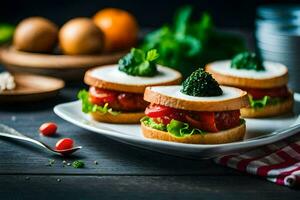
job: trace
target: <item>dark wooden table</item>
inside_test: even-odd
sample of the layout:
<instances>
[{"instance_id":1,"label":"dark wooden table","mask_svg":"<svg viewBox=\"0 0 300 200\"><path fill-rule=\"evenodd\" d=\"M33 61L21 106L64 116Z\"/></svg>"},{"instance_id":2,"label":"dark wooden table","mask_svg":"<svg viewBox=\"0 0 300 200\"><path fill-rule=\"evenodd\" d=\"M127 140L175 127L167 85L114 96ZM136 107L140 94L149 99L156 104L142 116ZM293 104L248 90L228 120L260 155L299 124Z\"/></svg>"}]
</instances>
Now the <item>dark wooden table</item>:
<instances>
[{"instance_id":1,"label":"dark wooden table","mask_svg":"<svg viewBox=\"0 0 300 200\"><path fill-rule=\"evenodd\" d=\"M0 105L0 122L13 127L27 135L53 145L59 139L63 137L72 137L78 145L82 145L83 149L70 158L63 158L59 156L54 156L44 150L25 143L0 138L0 199L135 199L245 199L296 199L300 194L297 190L275 185L259 178L245 174L217 165L212 160L191 160L174 157L132 147L79 128L61 119L53 113L53 105L74 100L77 92L81 86L72 85L63 90L57 98L43 102L24 105ZM59 126L57 137L44 137L39 135L38 128L42 123L48 121L55 121ZM79 158L84 161L86 165L84 169L75 169L70 166L63 166L63 160L70 162ZM47 166L49 159L54 159L55 163L51 166Z\"/></svg>"}]
</instances>

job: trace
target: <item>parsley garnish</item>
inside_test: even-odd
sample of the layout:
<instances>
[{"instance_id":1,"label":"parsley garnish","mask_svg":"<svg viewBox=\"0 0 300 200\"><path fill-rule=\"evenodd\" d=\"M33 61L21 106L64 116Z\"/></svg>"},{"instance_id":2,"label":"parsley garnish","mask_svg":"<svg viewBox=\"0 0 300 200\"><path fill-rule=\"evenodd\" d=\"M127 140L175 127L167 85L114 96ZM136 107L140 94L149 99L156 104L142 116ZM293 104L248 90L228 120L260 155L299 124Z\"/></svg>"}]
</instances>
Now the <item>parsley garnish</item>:
<instances>
[{"instance_id":1,"label":"parsley garnish","mask_svg":"<svg viewBox=\"0 0 300 200\"><path fill-rule=\"evenodd\" d=\"M131 53L129 53L119 60L119 70L126 73L126 74L134 76L141 76L150 77L154 76L158 73L156 63L154 62L159 56L156 49L153 49L146 52L140 49L138 49L132 48L130 52Z\"/></svg>"}]
</instances>

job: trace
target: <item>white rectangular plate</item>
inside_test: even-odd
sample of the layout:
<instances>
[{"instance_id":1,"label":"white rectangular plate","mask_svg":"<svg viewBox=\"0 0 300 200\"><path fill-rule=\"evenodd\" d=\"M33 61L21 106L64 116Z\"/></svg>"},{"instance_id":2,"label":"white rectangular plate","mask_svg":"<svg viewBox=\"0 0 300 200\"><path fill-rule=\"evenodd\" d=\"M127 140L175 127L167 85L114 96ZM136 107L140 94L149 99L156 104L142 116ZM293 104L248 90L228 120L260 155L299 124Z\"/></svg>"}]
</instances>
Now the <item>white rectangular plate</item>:
<instances>
[{"instance_id":1,"label":"white rectangular plate","mask_svg":"<svg viewBox=\"0 0 300 200\"><path fill-rule=\"evenodd\" d=\"M54 108L54 112L63 119L75 125L88 130L108 137L115 140L142 148L176 156L199 159L211 158L234 152L239 152L243 150L275 142L295 134L298 131L295 131L284 133L273 134L268 137L254 139L258 136L271 134L274 131L287 128L298 123L297 117L299 113L299 103L296 103L294 111L295 111L295 115L288 115L279 117L264 119L246 119L247 132L244 141L225 144L213 145L185 144L144 138L141 132L139 125L129 125L102 123L92 120L89 115L82 113L81 108L81 101L77 101L73 102L58 105Z\"/></svg>"}]
</instances>

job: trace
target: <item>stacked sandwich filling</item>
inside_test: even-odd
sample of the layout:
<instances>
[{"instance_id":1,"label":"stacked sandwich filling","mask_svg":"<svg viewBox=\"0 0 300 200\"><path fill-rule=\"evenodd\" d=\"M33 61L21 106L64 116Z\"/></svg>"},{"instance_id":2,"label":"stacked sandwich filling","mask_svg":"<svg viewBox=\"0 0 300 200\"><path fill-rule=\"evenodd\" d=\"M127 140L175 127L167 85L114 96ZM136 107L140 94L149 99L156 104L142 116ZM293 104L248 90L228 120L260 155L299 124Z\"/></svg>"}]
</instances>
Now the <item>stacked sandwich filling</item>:
<instances>
[{"instance_id":1,"label":"stacked sandwich filling","mask_svg":"<svg viewBox=\"0 0 300 200\"><path fill-rule=\"evenodd\" d=\"M171 86L147 88L145 92L144 99L152 103L145 110L146 117L141 120L142 124L150 128L167 132L176 137L184 137L190 135L208 133L216 133L225 130L232 129L239 126L244 123L244 120L240 119L240 108L247 104L246 95L247 93L235 88L225 87L220 87L218 83L214 80L210 74L201 69L196 71L183 82L182 86Z\"/></svg>"},{"instance_id":2,"label":"stacked sandwich filling","mask_svg":"<svg viewBox=\"0 0 300 200\"><path fill-rule=\"evenodd\" d=\"M147 117L143 117L142 121L144 124L152 128L169 132L177 136L183 136L187 134L203 133L208 132L218 132L222 130L230 129L240 125L241 123L239 110L223 111L215 112L195 111L191 111L173 108L161 105L152 104L146 108L145 113Z\"/></svg>"},{"instance_id":3,"label":"stacked sandwich filling","mask_svg":"<svg viewBox=\"0 0 300 200\"><path fill-rule=\"evenodd\" d=\"M137 93L133 93L123 92L105 89L94 87L90 87L89 92L89 102L93 104L93 105L102 106L102 107L108 104L108 105L111 109L116 111L133 112L137 112L145 110L149 103L143 100L143 94Z\"/></svg>"},{"instance_id":4,"label":"stacked sandwich filling","mask_svg":"<svg viewBox=\"0 0 300 200\"><path fill-rule=\"evenodd\" d=\"M249 96L249 100L251 108L262 108L269 105L275 105L284 101L291 97L291 93L288 90L287 86L279 86L281 87L267 88L253 88L241 87L242 90L247 91L247 92Z\"/></svg>"}]
</instances>

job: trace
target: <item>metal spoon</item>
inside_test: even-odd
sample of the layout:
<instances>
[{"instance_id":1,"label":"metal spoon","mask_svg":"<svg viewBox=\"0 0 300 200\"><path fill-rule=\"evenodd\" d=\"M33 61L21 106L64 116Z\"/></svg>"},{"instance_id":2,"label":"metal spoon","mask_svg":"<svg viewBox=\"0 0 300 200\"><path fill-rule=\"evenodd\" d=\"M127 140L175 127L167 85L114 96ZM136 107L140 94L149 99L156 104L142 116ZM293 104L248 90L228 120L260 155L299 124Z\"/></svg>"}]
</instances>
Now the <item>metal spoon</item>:
<instances>
[{"instance_id":1,"label":"metal spoon","mask_svg":"<svg viewBox=\"0 0 300 200\"><path fill-rule=\"evenodd\" d=\"M53 153L63 155L68 155L73 153L78 150L82 148L82 146L79 146L71 148L72 149L58 150L54 149L48 145L44 143L37 140L31 138L22 134L14 129L2 124L0 124L0 136L10 138L26 141L33 143L42 147Z\"/></svg>"}]
</instances>

